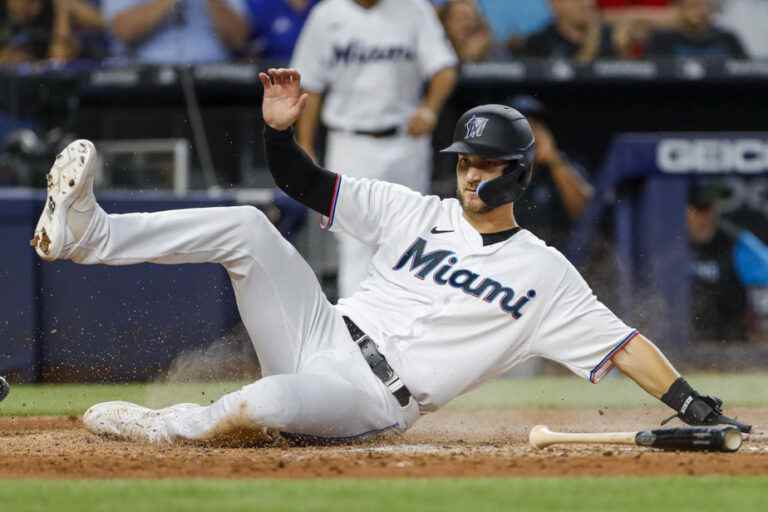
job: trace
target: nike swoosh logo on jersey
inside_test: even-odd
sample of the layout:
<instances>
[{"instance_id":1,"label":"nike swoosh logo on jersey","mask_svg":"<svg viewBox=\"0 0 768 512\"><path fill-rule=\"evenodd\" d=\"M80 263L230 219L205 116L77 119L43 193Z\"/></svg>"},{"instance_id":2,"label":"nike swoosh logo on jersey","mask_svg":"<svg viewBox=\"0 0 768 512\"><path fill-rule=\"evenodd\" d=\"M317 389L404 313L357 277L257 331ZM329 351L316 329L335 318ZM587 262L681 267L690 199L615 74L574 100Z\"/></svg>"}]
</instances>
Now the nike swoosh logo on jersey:
<instances>
[{"instance_id":1,"label":"nike swoosh logo on jersey","mask_svg":"<svg viewBox=\"0 0 768 512\"><path fill-rule=\"evenodd\" d=\"M437 226L436 226L432 228L430 232L433 234L440 234L454 232L454 230L438 230Z\"/></svg>"}]
</instances>

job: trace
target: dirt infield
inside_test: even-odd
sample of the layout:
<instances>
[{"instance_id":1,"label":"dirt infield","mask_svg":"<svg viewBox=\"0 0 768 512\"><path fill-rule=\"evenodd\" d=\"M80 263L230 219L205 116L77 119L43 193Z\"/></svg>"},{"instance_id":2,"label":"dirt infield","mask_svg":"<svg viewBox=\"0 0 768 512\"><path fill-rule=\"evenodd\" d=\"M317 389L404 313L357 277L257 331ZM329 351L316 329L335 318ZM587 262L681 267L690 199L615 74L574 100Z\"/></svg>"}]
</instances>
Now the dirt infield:
<instances>
[{"instance_id":1,"label":"dirt infield","mask_svg":"<svg viewBox=\"0 0 768 512\"><path fill-rule=\"evenodd\" d=\"M768 419L768 409L736 409L735 414L755 424L757 433L735 454L705 453L670 453L632 447L603 446L555 448L538 451L527 446L527 433L534 424L544 423L554 429L578 431L628 431L655 427L665 410L651 408L628 410L527 410L463 412L443 411L425 417L408 433L361 444L331 447L298 447L279 442L264 447L230 448L211 446L188 446L160 447L102 439L85 431L77 418L17 417L0 417L0 478L269 478L524 476L646 475L674 474L687 475L715 474L746 475L768 474L768 441L764 434Z\"/></svg>"}]
</instances>

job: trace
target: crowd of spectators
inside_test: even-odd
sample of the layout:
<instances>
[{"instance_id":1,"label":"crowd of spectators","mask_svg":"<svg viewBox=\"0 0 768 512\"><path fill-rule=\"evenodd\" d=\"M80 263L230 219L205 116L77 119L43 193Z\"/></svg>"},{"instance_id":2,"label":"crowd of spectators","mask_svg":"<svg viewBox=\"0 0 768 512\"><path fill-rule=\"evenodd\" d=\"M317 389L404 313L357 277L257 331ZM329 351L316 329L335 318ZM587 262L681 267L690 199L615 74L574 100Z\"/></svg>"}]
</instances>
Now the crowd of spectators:
<instances>
[{"instance_id":1,"label":"crowd of spectators","mask_svg":"<svg viewBox=\"0 0 768 512\"><path fill-rule=\"evenodd\" d=\"M743 58L768 56L768 1L762 0L527 0L511 2L500 0L435 0L438 9L447 12L456 10L455 4L461 3L464 18L473 20L476 32L456 30L449 22L451 16L445 16L447 33L460 55L469 62L501 57L566 58L585 63L597 58L625 59L679 57L720 57ZM462 50L477 45L478 34L485 26L490 29L488 49L482 53Z\"/></svg>"},{"instance_id":2,"label":"crowd of spectators","mask_svg":"<svg viewBox=\"0 0 768 512\"><path fill-rule=\"evenodd\" d=\"M4 0L0 5L0 63L13 64L46 60L65 62L82 56L96 60L106 57L105 45L100 45L94 40L103 38L104 23L98 7L87 0Z\"/></svg>"},{"instance_id":3,"label":"crowd of spectators","mask_svg":"<svg viewBox=\"0 0 768 512\"><path fill-rule=\"evenodd\" d=\"M567 58L586 63L596 58L626 59L701 56L741 58L768 57L768 0L432 0L453 46L463 62L525 58ZM195 63L229 61L288 61L302 27L313 7L322 0L0 0L0 63L12 64L46 61L58 63L75 60L156 63Z\"/></svg>"}]
</instances>

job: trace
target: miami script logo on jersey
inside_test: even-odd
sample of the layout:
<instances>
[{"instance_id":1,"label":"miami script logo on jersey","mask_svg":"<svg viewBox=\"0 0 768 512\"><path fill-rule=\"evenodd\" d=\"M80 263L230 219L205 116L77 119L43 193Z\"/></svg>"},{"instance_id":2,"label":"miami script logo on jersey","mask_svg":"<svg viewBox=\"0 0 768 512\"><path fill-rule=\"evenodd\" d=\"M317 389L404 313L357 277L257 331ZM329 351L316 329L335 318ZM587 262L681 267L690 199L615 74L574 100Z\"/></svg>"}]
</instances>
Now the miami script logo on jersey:
<instances>
[{"instance_id":1,"label":"miami script logo on jersey","mask_svg":"<svg viewBox=\"0 0 768 512\"><path fill-rule=\"evenodd\" d=\"M409 47L400 45L384 46L370 46L355 40L353 40L345 45L334 45L331 66L334 66L341 63L346 65L353 64L363 64L381 61L396 61L400 60L411 61L415 61L415 53L413 49Z\"/></svg>"},{"instance_id":2,"label":"miami script logo on jersey","mask_svg":"<svg viewBox=\"0 0 768 512\"><path fill-rule=\"evenodd\" d=\"M472 115L465 125L466 129L466 133L465 138L467 139L474 138L482 136L487 124L489 120L488 118L480 117Z\"/></svg>"},{"instance_id":3,"label":"miami script logo on jersey","mask_svg":"<svg viewBox=\"0 0 768 512\"><path fill-rule=\"evenodd\" d=\"M431 277L437 285L447 285L461 290L466 294L480 299L488 303L492 303L498 298L499 307L516 319L522 316L522 308L536 296L536 290L528 290L525 295L515 300L515 293L513 289L503 285L494 279L483 277L478 274L467 269L453 267L458 261L453 251L447 250L437 250L426 252L426 240L419 237L402 255L393 270L398 271L410 263L408 270L414 273L415 277L422 280Z\"/></svg>"}]
</instances>

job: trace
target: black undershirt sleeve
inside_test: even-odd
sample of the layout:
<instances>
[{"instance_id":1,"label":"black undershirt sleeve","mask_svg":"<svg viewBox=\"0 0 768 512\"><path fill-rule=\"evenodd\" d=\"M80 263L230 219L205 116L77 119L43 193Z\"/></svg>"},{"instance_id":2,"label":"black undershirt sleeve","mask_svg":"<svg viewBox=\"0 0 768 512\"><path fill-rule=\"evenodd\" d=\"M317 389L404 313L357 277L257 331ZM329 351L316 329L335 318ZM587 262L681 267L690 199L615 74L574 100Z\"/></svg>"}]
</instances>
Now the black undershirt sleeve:
<instances>
[{"instance_id":1,"label":"black undershirt sleeve","mask_svg":"<svg viewBox=\"0 0 768 512\"><path fill-rule=\"evenodd\" d=\"M266 158L268 167L277 186L292 198L313 210L323 215L329 216L336 185L339 175L317 165L295 141L293 128L283 131L277 131L265 124L264 137Z\"/></svg>"}]
</instances>

